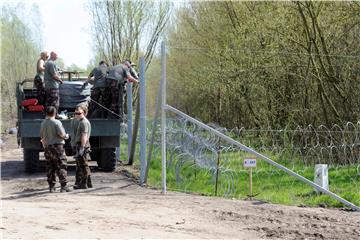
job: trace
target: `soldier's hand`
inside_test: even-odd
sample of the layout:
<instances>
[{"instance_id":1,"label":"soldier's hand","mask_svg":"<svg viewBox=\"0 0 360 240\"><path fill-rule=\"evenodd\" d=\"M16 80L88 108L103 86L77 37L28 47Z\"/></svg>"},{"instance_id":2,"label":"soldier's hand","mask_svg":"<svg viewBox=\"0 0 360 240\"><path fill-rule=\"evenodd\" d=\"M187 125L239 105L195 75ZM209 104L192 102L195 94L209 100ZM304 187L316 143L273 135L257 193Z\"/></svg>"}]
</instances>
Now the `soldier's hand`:
<instances>
[{"instance_id":1,"label":"soldier's hand","mask_svg":"<svg viewBox=\"0 0 360 240\"><path fill-rule=\"evenodd\" d=\"M84 155L84 151L85 151L84 147L80 147L79 152L78 152L80 156L83 156Z\"/></svg>"},{"instance_id":2,"label":"soldier's hand","mask_svg":"<svg viewBox=\"0 0 360 240\"><path fill-rule=\"evenodd\" d=\"M68 140L69 138L69 134L65 134L64 140Z\"/></svg>"}]
</instances>

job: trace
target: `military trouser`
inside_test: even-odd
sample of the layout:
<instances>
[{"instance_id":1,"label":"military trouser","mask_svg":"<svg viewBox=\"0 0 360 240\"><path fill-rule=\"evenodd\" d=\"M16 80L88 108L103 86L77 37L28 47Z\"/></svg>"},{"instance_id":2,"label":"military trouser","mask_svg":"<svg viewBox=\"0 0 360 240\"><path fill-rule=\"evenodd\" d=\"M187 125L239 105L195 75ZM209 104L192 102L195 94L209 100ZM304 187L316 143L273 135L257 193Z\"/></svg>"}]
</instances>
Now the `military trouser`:
<instances>
[{"instance_id":1,"label":"military trouser","mask_svg":"<svg viewBox=\"0 0 360 240\"><path fill-rule=\"evenodd\" d=\"M60 101L59 96L59 89L56 89L52 88L50 89L46 89L46 106L54 106L58 113Z\"/></svg>"},{"instance_id":2,"label":"military trouser","mask_svg":"<svg viewBox=\"0 0 360 240\"><path fill-rule=\"evenodd\" d=\"M106 117L105 114L104 109L96 103L107 106L106 105L106 100L105 87L101 87L103 88L94 88L91 93L91 99L95 101L96 102L91 101L89 105L88 116L88 118L101 118Z\"/></svg>"},{"instance_id":3,"label":"military trouser","mask_svg":"<svg viewBox=\"0 0 360 240\"><path fill-rule=\"evenodd\" d=\"M124 84L118 84L118 81L116 80L111 79L107 79L107 91L105 92L109 93L110 91L109 101L107 101L111 104L107 106L108 108L119 116L114 115L110 113L108 114L112 117L119 117L122 122L123 118L123 106L124 102L123 99L124 93L123 95Z\"/></svg>"},{"instance_id":4,"label":"military trouser","mask_svg":"<svg viewBox=\"0 0 360 240\"><path fill-rule=\"evenodd\" d=\"M40 75L36 75L34 79L34 85L37 90L37 94L38 104L41 105L45 105L46 94L44 86L43 80Z\"/></svg>"},{"instance_id":5,"label":"military trouser","mask_svg":"<svg viewBox=\"0 0 360 240\"><path fill-rule=\"evenodd\" d=\"M76 163L76 176L75 176L77 183L76 185L86 185L91 173L88 163L89 158L89 154L86 150L82 156L79 153L80 148L80 144L78 143L76 146L76 153L75 157Z\"/></svg>"},{"instance_id":6,"label":"military trouser","mask_svg":"<svg viewBox=\"0 0 360 240\"><path fill-rule=\"evenodd\" d=\"M67 161L63 144L57 144L55 145L50 145L45 148L45 152L44 154L46 159L47 179L48 183L50 187L54 186L56 182L56 175L57 175L61 184L61 186L65 186L67 182Z\"/></svg>"}]
</instances>

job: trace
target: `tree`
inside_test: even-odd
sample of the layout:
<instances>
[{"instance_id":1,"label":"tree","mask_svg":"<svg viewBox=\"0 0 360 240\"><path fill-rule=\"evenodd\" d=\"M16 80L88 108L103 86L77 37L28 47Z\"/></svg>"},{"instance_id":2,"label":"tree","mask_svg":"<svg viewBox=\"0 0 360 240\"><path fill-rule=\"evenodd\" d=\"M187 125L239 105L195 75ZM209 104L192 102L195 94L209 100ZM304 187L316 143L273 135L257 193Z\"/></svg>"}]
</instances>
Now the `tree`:
<instances>
[{"instance_id":1,"label":"tree","mask_svg":"<svg viewBox=\"0 0 360 240\"><path fill-rule=\"evenodd\" d=\"M21 15L22 8L19 7L20 5L3 4L0 18L1 24L1 102L2 120L5 117L12 119L16 119L16 101L15 90L16 82L24 79L25 78L33 78L35 74L35 70L36 61L39 57L40 49L41 44L39 38L35 37L33 30L25 24L25 20L21 19ZM38 12L33 13L33 10L37 8L32 8L28 14L23 14L29 18ZM6 128L9 121L2 121Z\"/></svg>"}]
</instances>

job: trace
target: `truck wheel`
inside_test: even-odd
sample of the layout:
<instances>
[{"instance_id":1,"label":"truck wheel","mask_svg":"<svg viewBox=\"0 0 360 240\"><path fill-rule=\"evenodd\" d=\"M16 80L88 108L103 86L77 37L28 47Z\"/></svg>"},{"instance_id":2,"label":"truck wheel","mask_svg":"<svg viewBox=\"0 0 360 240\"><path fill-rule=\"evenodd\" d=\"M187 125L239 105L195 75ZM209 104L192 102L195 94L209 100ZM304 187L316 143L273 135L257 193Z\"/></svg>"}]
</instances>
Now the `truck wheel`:
<instances>
[{"instance_id":1,"label":"truck wheel","mask_svg":"<svg viewBox=\"0 0 360 240\"><path fill-rule=\"evenodd\" d=\"M90 155L92 161L96 161L98 165L99 168L102 168L101 161L101 151L98 149L92 149Z\"/></svg>"},{"instance_id":2,"label":"truck wheel","mask_svg":"<svg viewBox=\"0 0 360 240\"><path fill-rule=\"evenodd\" d=\"M40 160L39 159L39 152L38 150L30 149L23 149L24 162L25 168L25 172L28 173L34 173L38 171L39 169Z\"/></svg>"},{"instance_id":3,"label":"truck wheel","mask_svg":"<svg viewBox=\"0 0 360 240\"><path fill-rule=\"evenodd\" d=\"M111 172L115 170L116 164L116 157L115 148L103 148L105 149L101 149L101 167L103 171L107 172Z\"/></svg>"}]
</instances>

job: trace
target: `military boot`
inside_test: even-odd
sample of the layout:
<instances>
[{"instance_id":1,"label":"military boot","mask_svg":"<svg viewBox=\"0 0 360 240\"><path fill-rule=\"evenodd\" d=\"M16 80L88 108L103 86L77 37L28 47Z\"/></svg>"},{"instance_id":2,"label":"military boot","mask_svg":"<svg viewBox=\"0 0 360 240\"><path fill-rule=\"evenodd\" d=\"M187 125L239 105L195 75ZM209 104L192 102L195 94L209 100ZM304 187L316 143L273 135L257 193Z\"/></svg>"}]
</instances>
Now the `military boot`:
<instances>
[{"instance_id":1,"label":"military boot","mask_svg":"<svg viewBox=\"0 0 360 240\"><path fill-rule=\"evenodd\" d=\"M71 192L71 189L65 184L61 186L60 192Z\"/></svg>"},{"instance_id":2,"label":"military boot","mask_svg":"<svg viewBox=\"0 0 360 240\"><path fill-rule=\"evenodd\" d=\"M88 188L86 182L83 181L81 182L77 185L73 185L75 186L73 187L75 190L80 189L87 189Z\"/></svg>"},{"instance_id":3,"label":"military boot","mask_svg":"<svg viewBox=\"0 0 360 240\"><path fill-rule=\"evenodd\" d=\"M75 184L73 185L79 185L80 183L80 176L79 178L78 174L76 174L75 179Z\"/></svg>"},{"instance_id":4,"label":"military boot","mask_svg":"<svg viewBox=\"0 0 360 240\"><path fill-rule=\"evenodd\" d=\"M56 192L56 190L55 185L50 185L49 188L50 193L52 193Z\"/></svg>"},{"instance_id":5,"label":"military boot","mask_svg":"<svg viewBox=\"0 0 360 240\"><path fill-rule=\"evenodd\" d=\"M93 188L92 181L91 182L91 178L89 175L87 178L87 187L89 188Z\"/></svg>"}]
</instances>

